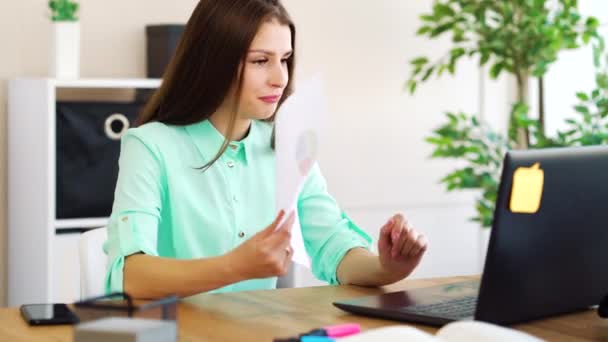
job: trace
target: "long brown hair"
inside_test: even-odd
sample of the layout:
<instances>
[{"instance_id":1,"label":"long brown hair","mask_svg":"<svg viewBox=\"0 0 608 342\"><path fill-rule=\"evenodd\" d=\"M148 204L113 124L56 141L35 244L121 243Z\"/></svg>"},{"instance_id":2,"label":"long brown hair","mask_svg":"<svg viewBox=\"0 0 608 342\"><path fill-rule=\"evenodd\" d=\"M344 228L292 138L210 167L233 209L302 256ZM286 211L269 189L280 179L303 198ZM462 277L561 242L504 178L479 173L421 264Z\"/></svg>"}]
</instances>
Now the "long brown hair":
<instances>
[{"instance_id":1,"label":"long brown hair","mask_svg":"<svg viewBox=\"0 0 608 342\"><path fill-rule=\"evenodd\" d=\"M278 20L280 24L290 26L293 52L287 61L289 79L278 105L277 110L292 92L292 82L295 60L295 27L288 13L279 0L200 0L189 20L173 57L164 74L162 83L149 100L138 118L137 126L156 121L171 125L189 125L209 118L224 101L232 86L236 84L235 106L231 113L227 137L215 157L200 168L204 171L209 168L225 151L233 134L243 82L242 78L247 52L260 26L265 22L272 20ZM266 121L273 122L276 114L272 114ZM271 143L274 148L274 130Z\"/></svg>"}]
</instances>

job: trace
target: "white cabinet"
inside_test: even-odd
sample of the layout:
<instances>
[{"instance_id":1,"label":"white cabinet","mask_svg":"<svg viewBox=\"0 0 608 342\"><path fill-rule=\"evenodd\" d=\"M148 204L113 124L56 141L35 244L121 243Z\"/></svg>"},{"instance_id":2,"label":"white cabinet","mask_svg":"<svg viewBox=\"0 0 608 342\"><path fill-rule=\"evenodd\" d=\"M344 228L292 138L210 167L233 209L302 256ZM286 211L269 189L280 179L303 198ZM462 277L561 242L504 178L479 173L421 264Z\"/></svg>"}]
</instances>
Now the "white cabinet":
<instances>
[{"instance_id":1,"label":"white cabinet","mask_svg":"<svg viewBox=\"0 0 608 342\"><path fill-rule=\"evenodd\" d=\"M80 233L85 230L106 225L107 217L56 220L56 186L56 104L59 92L72 90L145 89L158 88L161 80L151 79L89 79L67 80L45 79L18 79L9 81L8 127L8 305L13 306L30 303L71 302L79 298L78 243Z\"/></svg>"}]
</instances>

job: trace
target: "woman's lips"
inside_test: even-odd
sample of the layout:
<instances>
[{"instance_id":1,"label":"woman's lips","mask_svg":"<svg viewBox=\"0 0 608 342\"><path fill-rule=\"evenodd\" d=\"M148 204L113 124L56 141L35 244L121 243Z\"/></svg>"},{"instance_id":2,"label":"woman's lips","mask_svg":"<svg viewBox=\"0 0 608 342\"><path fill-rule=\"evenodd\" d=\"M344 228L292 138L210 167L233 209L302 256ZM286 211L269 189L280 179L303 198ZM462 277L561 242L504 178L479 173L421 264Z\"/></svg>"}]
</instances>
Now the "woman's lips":
<instances>
[{"instance_id":1,"label":"woman's lips","mask_svg":"<svg viewBox=\"0 0 608 342\"><path fill-rule=\"evenodd\" d=\"M280 99L280 95L277 95L273 96L268 96L260 97L258 98L264 102L274 104L272 103L277 103Z\"/></svg>"}]
</instances>

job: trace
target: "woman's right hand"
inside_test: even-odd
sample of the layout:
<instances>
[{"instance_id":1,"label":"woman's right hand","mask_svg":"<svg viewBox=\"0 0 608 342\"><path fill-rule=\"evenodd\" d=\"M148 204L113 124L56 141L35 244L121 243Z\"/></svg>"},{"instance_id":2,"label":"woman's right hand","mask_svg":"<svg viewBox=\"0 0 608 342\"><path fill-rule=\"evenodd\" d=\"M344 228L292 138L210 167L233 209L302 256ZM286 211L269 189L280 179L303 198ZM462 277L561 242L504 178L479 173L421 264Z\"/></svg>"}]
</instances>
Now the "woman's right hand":
<instances>
[{"instance_id":1,"label":"woman's right hand","mask_svg":"<svg viewBox=\"0 0 608 342\"><path fill-rule=\"evenodd\" d=\"M293 253L293 249L290 245L291 237L291 231L295 218L294 212L291 212L286 220L281 222L286 213L282 210L270 225L237 247L226 255L230 266L242 279L249 279L266 278L285 275L288 272Z\"/></svg>"}]
</instances>

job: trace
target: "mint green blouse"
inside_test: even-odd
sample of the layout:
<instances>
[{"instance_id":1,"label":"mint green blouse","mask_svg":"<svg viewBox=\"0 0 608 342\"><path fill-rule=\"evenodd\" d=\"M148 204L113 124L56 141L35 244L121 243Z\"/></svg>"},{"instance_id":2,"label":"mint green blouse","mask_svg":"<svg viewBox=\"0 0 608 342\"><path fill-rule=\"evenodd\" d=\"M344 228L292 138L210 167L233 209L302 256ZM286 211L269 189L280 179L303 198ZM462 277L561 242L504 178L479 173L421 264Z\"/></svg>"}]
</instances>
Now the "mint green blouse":
<instances>
[{"instance_id":1,"label":"mint green blouse","mask_svg":"<svg viewBox=\"0 0 608 342\"><path fill-rule=\"evenodd\" d=\"M109 258L105 284L106 292L123 291L124 257L139 252L154 256L181 259L205 258L224 255L270 224L276 216L275 203L275 156L270 144L272 125L261 121L253 121L247 137L240 141L233 141L220 159L204 172L197 169L214 157L225 138L207 120L187 126L173 126L155 122L131 129L122 137L118 177L112 213L108 226L108 238L103 247ZM311 259L312 271L317 278L332 284L337 284L336 269L346 252L355 247L369 248L372 240L344 214L329 193L319 167L315 164L306 180L298 199L297 207L305 248ZM219 292L276 288L276 277L264 279L253 279L229 285L214 291Z\"/></svg>"}]
</instances>

